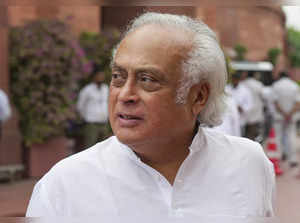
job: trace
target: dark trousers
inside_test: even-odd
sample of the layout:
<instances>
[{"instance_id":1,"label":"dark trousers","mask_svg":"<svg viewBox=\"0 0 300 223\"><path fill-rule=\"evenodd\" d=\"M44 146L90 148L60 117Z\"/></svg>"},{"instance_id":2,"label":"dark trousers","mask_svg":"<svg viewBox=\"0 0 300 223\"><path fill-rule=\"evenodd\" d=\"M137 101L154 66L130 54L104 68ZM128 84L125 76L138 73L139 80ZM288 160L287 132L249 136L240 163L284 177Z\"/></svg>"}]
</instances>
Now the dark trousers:
<instances>
[{"instance_id":1,"label":"dark trousers","mask_svg":"<svg viewBox=\"0 0 300 223\"><path fill-rule=\"evenodd\" d=\"M246 124L245 131L245 137L251 139L251 140L255 140L261 133L261 124L259 123L253 123L249 124Z\"/></svg>"},{"instance_id":2,"label":"dark trousers","mask_svg":"<svg viewBox=\"0 0 300 223\"><path fill-rule=\"evenodd\" d=\"M85 123L85 124L83 128L83 133L84 149L85 149L92 146L98 142L103 140L107 137L108 133L107 123Z\"/></svg>"}]
</instances>

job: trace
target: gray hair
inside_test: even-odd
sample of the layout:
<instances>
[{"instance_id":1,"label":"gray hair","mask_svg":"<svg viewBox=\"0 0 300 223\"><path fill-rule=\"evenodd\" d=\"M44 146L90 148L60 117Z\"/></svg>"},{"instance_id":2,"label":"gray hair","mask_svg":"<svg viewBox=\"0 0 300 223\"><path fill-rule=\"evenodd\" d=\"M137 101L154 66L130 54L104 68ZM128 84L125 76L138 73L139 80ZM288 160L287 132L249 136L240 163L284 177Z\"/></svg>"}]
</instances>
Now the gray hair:
<instances>
[{"instance_id":1,"label":"gray hair","mask_svg":"<svg viewBox=\"0 0 300 223\"><path fill-rule=\"evenodd\" d=\"M215 126L220 124L221 122L222 115L226 107L225 102L225 95L224 90L227 80L227 72L225 58L215 34L208 26L199 20L195 20L185 16L148 12L134 19L128 27L122 39L137 29L146 25L155 24L163 26L172 27L187 31L193 34L193 49L188 53L188 58L182 62L182 67L183 77L181 78L179 87L177 90L176 103L181 104L185 104L190 88L194 85L203 81L208 83L210 88L210 92L207 103L204 108L199 114L198 119L201 125L208 126ZM119 44L113 52L113 61L114 59L115 53L119 46Z\"/></svg>"}]
</instances>

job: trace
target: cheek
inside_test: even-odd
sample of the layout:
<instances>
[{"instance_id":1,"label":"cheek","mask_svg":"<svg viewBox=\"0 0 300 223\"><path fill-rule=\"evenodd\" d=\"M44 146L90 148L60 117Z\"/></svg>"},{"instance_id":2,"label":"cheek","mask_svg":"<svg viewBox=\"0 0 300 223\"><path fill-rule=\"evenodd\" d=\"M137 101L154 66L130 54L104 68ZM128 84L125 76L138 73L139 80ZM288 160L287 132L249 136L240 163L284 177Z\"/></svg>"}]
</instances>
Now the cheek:
<instances>
[{"instance_id":1,"label":"cheek","mask_svg":"<svg viewBox=\"0 0 300 223\"><path fill-rule=\"evenodd\" d=\"M166 126L170 126L175 125L177 121L181 119L185 119L187 114L185 110L182 106L175 103L175 99L168 98L162 99L164 98L159 98L162 100L157 100L152 103L151 102L151 106L148 106L148 113L151 117L151 118L153 125L155 125L159 127Z\"/></svg>"},{"instance_id":2,"label":"cheek","mask_svg":"<svg viewBox=\"0 0 300 223\"><path fill-rule=\"evenodd\" d=\"M113 113L113 109L114 110L117 99L116 101L116 94L112 91L109 92L108 107L110 119Z\"/></svg>"}]
</instances>

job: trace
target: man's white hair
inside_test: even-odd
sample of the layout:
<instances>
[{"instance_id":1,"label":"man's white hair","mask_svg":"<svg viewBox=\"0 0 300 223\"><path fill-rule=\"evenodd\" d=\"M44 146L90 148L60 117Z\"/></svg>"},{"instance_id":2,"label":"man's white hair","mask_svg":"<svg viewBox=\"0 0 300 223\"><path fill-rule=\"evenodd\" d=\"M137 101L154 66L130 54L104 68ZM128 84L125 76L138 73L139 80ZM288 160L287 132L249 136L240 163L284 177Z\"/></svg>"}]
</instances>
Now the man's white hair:
<instances>
[{"instance_id":1,"label":"man's white hair","mask_svg":"<svg viewBox=\"0 0 300 223\"><path fill-rule=\"evenodd\" d=\"M185 104L189 92L192 86L202 81L208 83L210 88L210 93L206 104L203 110L199 113L198 119L201 125L210 126L215 126L220 124L222 115L225 109L225 94L224 90L227 80L227 72L225 58L215 34L208 26L199 20L195 20L185 16L148 12L134 19L128 27L122 39L123 39L130 33L146 25L155 24L167 27L172 27L189 32L193 34L192 50L188 53L188 58L182 62L182 67L183 77L181 78L179 87L177 90L176 103L181 104ZM119 44L114 51L113 56L114 61L115 53L119 46Z\"/></svg>"}]
</instances>

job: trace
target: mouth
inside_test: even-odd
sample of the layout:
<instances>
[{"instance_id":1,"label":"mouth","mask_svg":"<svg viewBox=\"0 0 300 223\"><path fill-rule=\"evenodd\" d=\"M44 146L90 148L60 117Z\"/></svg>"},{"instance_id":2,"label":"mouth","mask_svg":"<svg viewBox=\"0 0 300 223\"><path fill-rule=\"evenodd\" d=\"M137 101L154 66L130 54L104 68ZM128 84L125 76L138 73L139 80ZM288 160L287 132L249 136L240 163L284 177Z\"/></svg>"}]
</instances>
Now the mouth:
<instances>
[{"instance_id":1,"label":"mouth","mask_svg":"<svg viewBox=\"0 0 300 223\"><path fill-rule=\"evenodd\" d=\"M122 114L118 114L118 117L122 119L129 120L141 120L143 119L139 116L134 115Z\"/></svg>"},{"instance_id":2,"label":"mouth","mask_svg":"<svg viewBox=\"0 0 300 223\"><path fill-rule=\"evenodd\" d=\"M117 115L120 128L121 127L134 127L138 125L143 121L143 117L139 115L137 115L120 113L118 114Z\"/></svg>"}]
</instances>

